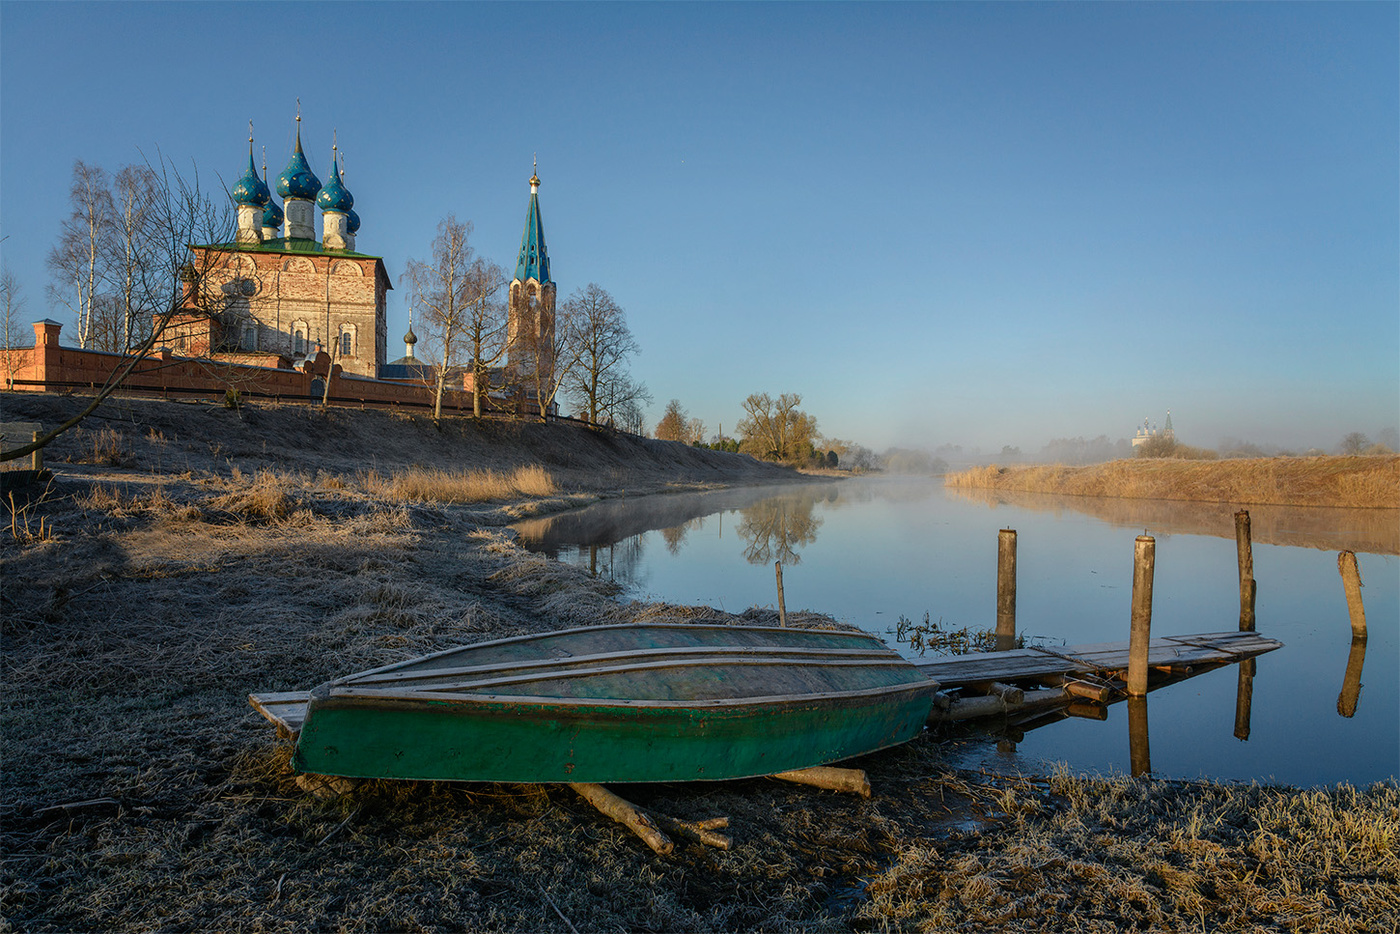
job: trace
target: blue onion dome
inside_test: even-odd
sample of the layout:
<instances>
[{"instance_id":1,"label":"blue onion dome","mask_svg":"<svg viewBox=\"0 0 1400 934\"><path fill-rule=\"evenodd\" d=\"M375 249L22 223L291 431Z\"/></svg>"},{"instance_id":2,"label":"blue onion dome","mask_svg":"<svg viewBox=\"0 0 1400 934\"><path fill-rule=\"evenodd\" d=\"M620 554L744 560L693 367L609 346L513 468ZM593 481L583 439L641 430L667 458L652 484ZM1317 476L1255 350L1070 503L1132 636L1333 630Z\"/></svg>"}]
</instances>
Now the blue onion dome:
<instances>
[{"instance_id":1,"label":"blue onion dome","mask_svg":"<svg viewBox=\"0 0 1400 934\"><path fill-rule=\"evenodd\" d=\"M347 232L353 235L357 233L360 227L360 219L358 214L352 209L347 212L348 217Z\"/></svg>"},{"instance_id":2,"label":"blue onion dome","mask_svg":"<svg viewBox=\"0 0 1400 934\"><path fill-rule=\"evenodd\" d=\"M231 191L231 196L235 203L241 206L262 207L270 202L271 196L268 188L264 181L258 176L254 163L253 156L250 148L247 170L233 187Z\"/></svg>"},{"instance_id":3,"label":"blue onion dome","mask_svg":"<svg viewBox=\"0 0 1400 934\"><path fill-rule=\"evenodd\" d=\"M346 189L341 181L337 158L333 151L333 160L328 180L316 198L317 205L324 211L332 211L342 213L348 213L353 206L354 200L350 192Z\"/></svg>"},{"instance_id":4,"label":"blue onion dome","mask_svg":"<svg viewBox=\"0 0 1400 934\"><path fill-rule=\"evenodd\" d=\"M321 183L309 166L303 153L298 128L298 133L295 148L289 163L278 179L277 192L283 199L290 198L313 200L321 189Z\"/></svg>"},{"instance_id":5,"label":"blue onion dome","mask_svg":"<svg viewBox=\"0 0 1400 934\"><path fill-rule=\"evenodd\" d=\"M268 203L263 212L261 226L267 228L280 228L284 220L284 211L270 197Z\"/></svg>"}]
</instances>

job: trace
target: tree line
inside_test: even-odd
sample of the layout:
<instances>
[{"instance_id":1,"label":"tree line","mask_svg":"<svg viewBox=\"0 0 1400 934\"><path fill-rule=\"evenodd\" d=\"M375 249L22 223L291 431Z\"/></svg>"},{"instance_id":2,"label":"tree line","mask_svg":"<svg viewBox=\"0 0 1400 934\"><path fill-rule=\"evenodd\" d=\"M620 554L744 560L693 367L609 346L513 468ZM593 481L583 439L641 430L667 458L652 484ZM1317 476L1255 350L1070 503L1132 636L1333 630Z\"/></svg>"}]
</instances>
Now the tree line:
<instances>
[{"instance_id":1,"label":"tree line","mask_svg":"<svg viewBox=\"0 0 1400 934\"><path fill-rule=\"evenodd\" d=\"M879 462L872 451L856 443L821 436L815 416L801 410L802 396L797 393L784 393L774 396L767 393L752 393L742 403L743 415L736 424L736 437L727 437L720 431L709 442L705 441L706 427L703 421L691 417L678 399L671 399L656 426L654 437L718 450L746 453L760 459L808 467L844 467L857 470L875 468Z\"/></svg>"}]
</instances>

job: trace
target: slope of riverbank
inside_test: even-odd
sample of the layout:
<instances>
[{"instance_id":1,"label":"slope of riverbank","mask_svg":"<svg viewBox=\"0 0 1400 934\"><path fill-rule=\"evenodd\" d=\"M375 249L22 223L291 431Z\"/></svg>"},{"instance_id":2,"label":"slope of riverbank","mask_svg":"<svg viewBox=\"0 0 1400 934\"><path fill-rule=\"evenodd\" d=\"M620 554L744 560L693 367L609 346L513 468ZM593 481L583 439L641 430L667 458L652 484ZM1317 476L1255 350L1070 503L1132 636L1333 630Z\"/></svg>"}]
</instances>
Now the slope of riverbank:
<instances>
[{"instance_id":1,"label":"slope of riverbank","mask_svg":"<svg viewBox=\"0 0 1400 934\"><path fill-rule=\"evenodd\" d=\"M602 497L707 485L780 481L793 474L742 458L552 426L447 424L368 413L121 403L49 452L54 481L18 498L0 541L0 769L0 930L678 931L1021 930L1275 926L1292 930L1391 929L1397 920L1400 791L1393 785L1317 792L1059 776L1012 781L949 768L940 735L861 759L876 791L869 801L764 780L628 787L632 801L684 819L728 816L735 845L728 852L683 844L663 860L562 786L376 782L329 801L305 795L288 769L290 749L246 703L247 693L305 688L342 674L471 641L600 622L775 621L775 612L615 602L610 585L518 547L506 521ZM542 468L552 485L481 502L448 502L436 491L387 482L421 465L459 474ZM0 396L3 419L51 421L73 400ZM831 624L819 613L788 613L790 625ZM367 465L385 482L364 482Z\"/></svg>"},{"instance_id":2,"label":"slope of riverbank","mask_svg":"<svg viewBox=\"0 0 1400 934\"><path fill-rule=\"evenodd\" d=\"M1227 503L1240 506L1275 505L1400 509L1400 455L1371 456L1287 457L1201 461L1163 458L1138 458L1085 466L1041 465L1004 467L993 465L947 474L946 486L1098 497L1117 497Z\"/></svg>"}]
</instances>

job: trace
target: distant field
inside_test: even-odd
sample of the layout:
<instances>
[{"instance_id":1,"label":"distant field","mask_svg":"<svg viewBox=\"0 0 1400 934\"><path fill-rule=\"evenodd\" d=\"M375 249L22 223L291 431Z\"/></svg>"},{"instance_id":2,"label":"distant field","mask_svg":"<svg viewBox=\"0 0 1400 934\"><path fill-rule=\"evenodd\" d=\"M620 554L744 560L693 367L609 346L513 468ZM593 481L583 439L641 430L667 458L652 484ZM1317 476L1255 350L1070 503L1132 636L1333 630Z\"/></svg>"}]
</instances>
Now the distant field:
<instances>
[{"instance_id":1,"label":"distant field","mask_svg":"<svg viewBox=\"0 0 1400 934\"><path fill-rule=\"evenodd\" d=\"M1041 465L1002 467L991 465L949 474L944 480L947 486L1063 494L1079 496L1158 499L1243 504L1377 508L1400 508L1400 455L1288 457L1200 461L1159 458L1121 460L1086 466Z\"/></svg>"}]
</instances>

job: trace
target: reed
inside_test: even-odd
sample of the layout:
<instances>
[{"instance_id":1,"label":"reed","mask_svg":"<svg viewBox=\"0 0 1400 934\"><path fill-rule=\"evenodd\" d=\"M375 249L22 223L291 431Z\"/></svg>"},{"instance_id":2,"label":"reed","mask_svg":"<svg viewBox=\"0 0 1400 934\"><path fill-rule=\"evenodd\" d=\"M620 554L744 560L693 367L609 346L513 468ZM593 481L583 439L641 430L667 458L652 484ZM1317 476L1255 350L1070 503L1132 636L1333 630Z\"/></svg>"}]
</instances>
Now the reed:
<instances>
[{"instance_id":1,"label":"reed","mask_svg":"<svg viewBox=\"0 0 1400 934\"><path fill-rule=\"evenodd\" d=\"M491 470L457 471L429 468L409 468L386 475L372 470L359 475L360 486L368 495L403 501L454 503L476 503L503 500L518 497L548 496L558 492L558 487L548 472L538 465L527 465L505 474Z\"/></svg>"},{"instance_id":2,"label":"reed","mask_svg":"<svg viewBox=\"0 0 1400 934\"><path fill-rule=\"evenodd\" d=\"M950 487L1020 491L1095 497L1139 498L1244 504L1376 508L1400 508L1400 455L1339 456L1206 460L1186 460L1163 458L1121 460L1086 466L1038 465L1019 467L983 466L946 475L945 482Z\"/></svg>"}]
</instances>

